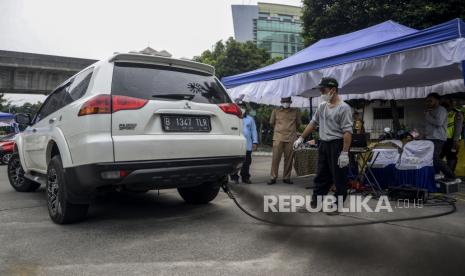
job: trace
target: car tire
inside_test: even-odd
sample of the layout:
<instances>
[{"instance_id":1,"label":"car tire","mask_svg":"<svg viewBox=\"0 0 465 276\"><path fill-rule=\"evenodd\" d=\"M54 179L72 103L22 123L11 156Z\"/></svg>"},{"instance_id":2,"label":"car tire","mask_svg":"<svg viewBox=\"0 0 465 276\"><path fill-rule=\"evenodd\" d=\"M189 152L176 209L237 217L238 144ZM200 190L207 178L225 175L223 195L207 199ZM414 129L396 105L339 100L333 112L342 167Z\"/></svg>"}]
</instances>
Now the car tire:
<instances>
[{"instance_id":1,"label":"car tire","mask_svg":"<svg viewBox=\"0 0 465 276\"><path fill-rule=\"evenodd\" d=\"M22 167L18 153L14 153L9 160L7 168L8 177L10 184L16 191L21 192L32 192L36 190L40 187L40 183L35 182L24 177L25 173Z\"/></svg>"},{"instance_id":2,"label":"car tire","mask_svg":"<svg viewBox=\"0 0 465 276\"><path fill-rule=\"evenodd\" d=\"M50 217L55 224L67 224L83 220L87 214L89 206L88 204L73 204L68 201L66 191L67 185L64 173L64 171L61 159L59 155L55 155L49 163L47 172L46 191L47 204Z\"/></svg>"},{"instance_id":3,"label":"car tire","mask_svg":"<svg viewBox=\"0 0 465 276\"><path fill-rule=\"evenodd\" d=\"M178 192L185 202L192 204L206 204L215 199L219 192L220 188L220 182L207 182L198 186L181 188L178 188Z\"/></svg>"}]
</instances>

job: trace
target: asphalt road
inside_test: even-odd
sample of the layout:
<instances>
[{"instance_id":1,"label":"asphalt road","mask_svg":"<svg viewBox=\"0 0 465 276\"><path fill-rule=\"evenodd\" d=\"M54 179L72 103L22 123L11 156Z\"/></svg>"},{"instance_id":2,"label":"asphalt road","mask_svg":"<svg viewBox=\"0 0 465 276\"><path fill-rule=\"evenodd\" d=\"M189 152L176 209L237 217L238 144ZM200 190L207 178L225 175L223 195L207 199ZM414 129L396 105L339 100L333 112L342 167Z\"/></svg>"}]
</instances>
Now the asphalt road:
<instances>
[{"instance_id":1,"label":"asphalt road","mask_svg":"<svg viewBox=\"0 0 465 276\"><path fill-rule=\"evenodd\" d=\"M278 227L258 222L244 215L222 192L213 203L205 206L186 205L174 190L155 191L142 195L117 194L97 199L91 207L88 219L81 223L63 226L53 224L48 216L43 186L35 193L17 193L9 186L4 165L0 170L0 275L271 275L393 275L465 275L465 205L463 201L458 202L458 212L445 217L426 220L341 228L317 228L310 229ZM271 187L263 183L267 179L270 157L255 157L252 165L255 184L243 188L245 192L250 191L259 194L304 194L310 191L303 188L312 184L309 178L298 179L294 185L277 184ZM343 216L330 217L320 213L316 214L294 214L294 221L317 224L328 224L357 222L362 219ZM398 215L403 216L442 211L441 207L434 210L409 210ZM259 214L260 204L251 203L252 198L246 198L247 206ZM373 219L361 214L363 219Z\"/></svg>"}]
</instances>

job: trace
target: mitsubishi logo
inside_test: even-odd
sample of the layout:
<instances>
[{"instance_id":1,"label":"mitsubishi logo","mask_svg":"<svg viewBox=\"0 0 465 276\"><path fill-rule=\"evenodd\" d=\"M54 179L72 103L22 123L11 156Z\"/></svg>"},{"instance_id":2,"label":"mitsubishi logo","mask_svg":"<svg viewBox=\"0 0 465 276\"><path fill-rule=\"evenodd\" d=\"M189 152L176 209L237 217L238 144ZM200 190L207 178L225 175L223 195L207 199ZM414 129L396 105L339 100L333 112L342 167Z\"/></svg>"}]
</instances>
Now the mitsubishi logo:
<instances>
[{"instance_id":1,"label":"mitsubishi logo","mask_svg":"<svg viewBox=\"0 0 465 276\"><path fill-rule=\"evenodd\" d=\"M191 109L191 107L187 101L185 104L185 107L183 108L187 109Z\"/></svg>"}]
</instances>

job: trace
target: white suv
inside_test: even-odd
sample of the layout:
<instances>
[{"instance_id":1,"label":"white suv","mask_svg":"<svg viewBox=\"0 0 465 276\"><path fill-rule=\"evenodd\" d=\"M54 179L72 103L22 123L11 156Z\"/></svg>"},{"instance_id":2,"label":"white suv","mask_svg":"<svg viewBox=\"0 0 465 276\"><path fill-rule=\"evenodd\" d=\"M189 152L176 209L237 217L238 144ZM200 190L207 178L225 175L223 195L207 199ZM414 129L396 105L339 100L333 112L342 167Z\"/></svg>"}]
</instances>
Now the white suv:
<instances>
[{"instance_id":1,"label":"white suv","mask_svg":"<svg viewBox=\"0 0 465 276\"><path fill-rule=\"evenodd\" d=\"M242 164L246 150L242 133L241 112L238 106L232 103L223 86L214 75L214 67L196 62L139 54L117 54L106 60L99 61L67 80L52 92L32 120L28 115L20 114L15 117L18 123L28 125L27 129L16 138L16 152L9 162L8 174L11 185L19 192L35 191L42 183L45 187L50 218L56 223L62 224L82 220L86 215L91 198L98 190L110 187L135 191L147 191L153 189L177 188L183 199L189 203L208 203L217 196L222 181L227 181L227 175L236 172Z\"/></svg>"}]
</instances>

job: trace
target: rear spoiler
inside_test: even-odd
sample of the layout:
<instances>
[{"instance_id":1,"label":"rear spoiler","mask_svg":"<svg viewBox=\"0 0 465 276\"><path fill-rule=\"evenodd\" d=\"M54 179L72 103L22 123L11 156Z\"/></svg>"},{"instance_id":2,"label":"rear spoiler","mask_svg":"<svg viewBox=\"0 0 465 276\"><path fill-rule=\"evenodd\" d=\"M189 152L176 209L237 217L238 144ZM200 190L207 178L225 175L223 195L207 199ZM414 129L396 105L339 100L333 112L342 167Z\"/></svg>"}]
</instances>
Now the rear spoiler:
<instances>
[{"instance_id":1,"label":"rear spoiler","mask_svg":"<svg viewBox=\"0 0 465 276\"><path fill-rule=\"evenodd\" d=\"M204 73L211 75L215 75L215 71L214 67L209 65L192 61L169 58L165 57L148 55L142 54L128 54L117 54L110 58L108 62L126 62L148 64L152 64L164 66L169 66L183 69L187 69Z\"/></svg>"}]
</instances>

